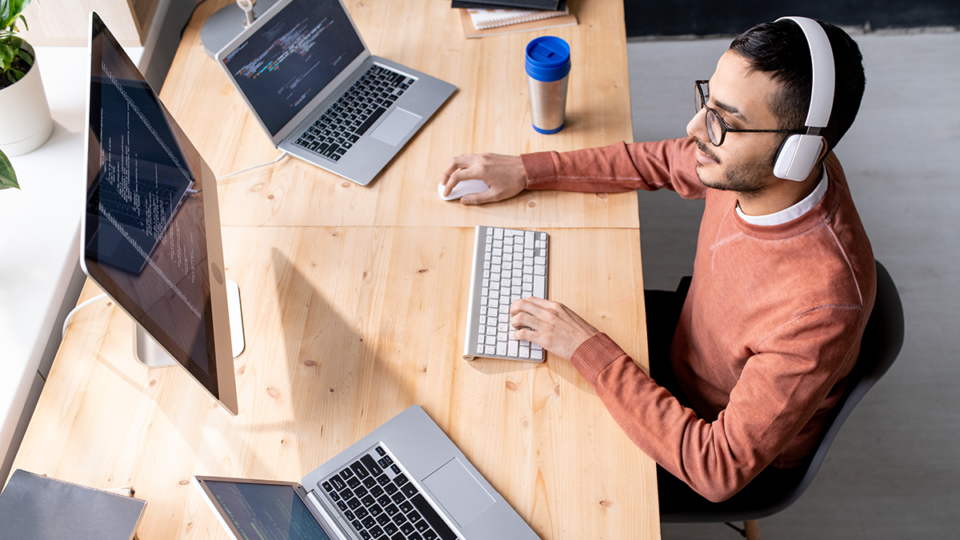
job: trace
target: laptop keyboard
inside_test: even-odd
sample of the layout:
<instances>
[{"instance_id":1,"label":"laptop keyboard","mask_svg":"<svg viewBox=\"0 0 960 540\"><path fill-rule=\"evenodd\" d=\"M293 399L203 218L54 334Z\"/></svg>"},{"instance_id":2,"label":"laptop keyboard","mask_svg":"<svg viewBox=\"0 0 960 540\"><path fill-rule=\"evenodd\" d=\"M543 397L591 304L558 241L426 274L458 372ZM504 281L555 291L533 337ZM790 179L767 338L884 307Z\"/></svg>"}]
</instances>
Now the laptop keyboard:
<instances>
[{"instance_id":1,"label":"laptop keyboard","mask_svg":"<svg viewBox=\"0 0 960 540\"><path fill-rule=\"evenodd\" d=\"M382 444L370 450L352 463L335 474L320 482L320 487L337 507L362 540L454 540L458 537L449 527L409 479L403 468L387 452Z\"/></svg>"},{"instance_id":2,"label":"laptop keyboard","mask_svg":"<svg viewBox=\"0 0 960 540\"><path fill-rule=\"evenodd\" d=\"M374 65L333 105L311 126L294 141L296 145L337 162L357 141L416 80L380 66Z\"/></svg>"}]
</instances>

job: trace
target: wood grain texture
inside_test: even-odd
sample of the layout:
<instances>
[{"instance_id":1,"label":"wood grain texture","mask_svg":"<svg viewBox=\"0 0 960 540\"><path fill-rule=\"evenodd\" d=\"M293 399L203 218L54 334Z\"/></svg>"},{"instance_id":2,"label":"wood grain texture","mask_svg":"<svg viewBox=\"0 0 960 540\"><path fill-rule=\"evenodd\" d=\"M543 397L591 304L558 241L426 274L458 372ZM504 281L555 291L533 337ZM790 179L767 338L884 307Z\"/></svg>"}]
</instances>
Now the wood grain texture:
<instances>
[{"instance_id":1,"label":"wood grain texture","mask_svg":"<svg viewBox=\"0 0 960 540\"><path fill-rule=\"evenodd\" d=\"M35 46L87 46L89 38L89 12L95 10L122 46L143 47L145 37L158 6L160 0L41 0L32 2L23 13L30 26L30 30L22 32L22 37Z\"/></svg>"},{"instance_id":2,"label":"wood grain texture","mask_svg":"<svg viewBox=\"0 0 960 540\"><path fill-rule=\"evenodd\" d=\"M442 171L455 155L484 152L515 154L549 150L563 151L633 141L622 5L617 0L568 2L580 21L578 26L467 41L462 35L458 11L451 9L448 0L346 0L346 5L373 54L388 58L455 84L458 90L369 186L363 187L293 158L219 182L223 225L310 226L469 226L482 225L554 227L639 227L635 193L613 195L546 192L527 192L509 201L467 209L455 202L443 202L436 194ZM227 1L210 0L199 7L188 28L161 93L162 99L218 176L273 160L278 154L218 65L203 52L199 36L203 21ZM530 40L541 35L557 35L570 43L573 63L568 93L566 128L556 135L536 135L531 126L523 50Z\"/></svg>"},{"instance_id":3,"label":"wood grain texture","mask_svg":"<svg viewBox=\"0 0 960 540\"><path fill-rule=\"evenodd\" d=\"M132 360L131 320L104 299L77 313L68 331L13 467L97 488L134 486L138 497L149 501L139 535L141 539L225 538L218 523L188 480L198 474L296 480L413 403L419 403L544 540L594 538L659 539L655 465L624 436L595 394L568 361L549 355L544 365L485 359L468 363L461 359L473 233L470 228L225 228L224 247L228 276L240 284L248 349L235 361L240 414L231 418L180 368L149 370ZM638 230L553 229L550 298L561 300L612 337L642 365L647 363ZM100 292L88 281L81 301ZM597 269L596 261L618 261Z\"/></svg>"}]
</instances>

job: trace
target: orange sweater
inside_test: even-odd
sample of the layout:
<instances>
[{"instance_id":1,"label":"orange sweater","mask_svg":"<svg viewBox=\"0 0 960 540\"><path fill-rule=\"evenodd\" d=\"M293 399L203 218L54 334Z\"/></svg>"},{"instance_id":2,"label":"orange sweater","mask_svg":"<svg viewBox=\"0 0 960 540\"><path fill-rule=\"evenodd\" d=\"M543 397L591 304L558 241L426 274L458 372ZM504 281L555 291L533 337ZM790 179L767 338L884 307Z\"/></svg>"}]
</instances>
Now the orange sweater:
<instances>
[{"instance_id":1,"label":"orange sweater","mask_svg":"<svg viewBox=\"0 0 960 540\"><path fill-rule=\"evenodd\" d=\"M833 153L825 160L829 188L820 203L799 218L777 226L750 225L737 215L735 193L705 188L696 176L693 139L686 138L652 143L623 144L565 153L545 152L521 156L529 179L527 188L595 192L619 192L668 188L687 198L706 198L692 281L673 339L670 361L678 382L695 409L686 408L642 371L621 348L602 332L588 339L576 351L571 362L591 385L622 429L645 453L710 501L723 501L736 493L768 465L786 469L801 464L821 438L825 417L841 396L859 350L860 339L875 298L876 278L872 249L851 198L842 169Z\"/></svg>"}]
</instances>

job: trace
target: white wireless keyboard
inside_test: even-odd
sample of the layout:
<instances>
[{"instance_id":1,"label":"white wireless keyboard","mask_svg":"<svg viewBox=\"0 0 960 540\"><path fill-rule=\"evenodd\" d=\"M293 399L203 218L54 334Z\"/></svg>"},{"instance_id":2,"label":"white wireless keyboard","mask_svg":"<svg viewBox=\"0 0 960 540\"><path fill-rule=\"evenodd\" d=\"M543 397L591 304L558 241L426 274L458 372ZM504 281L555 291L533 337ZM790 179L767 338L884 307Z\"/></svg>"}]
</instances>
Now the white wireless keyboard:
<instances>
[{"instance_id":1,"label":"white wireless keyboard","mask_svg":"<svg viewBox=\"0 0 960 540\"><path fill-rule=\"evenodd\" d=\"M536 362L543 362L546 352L538 345L525 341L518 341L513 338L514 330L510 324L510 306L517 299L533 296L546 299L549 238L544 232L478 226L476 230L464 353L464 359L472 360L476 357L500 358Z\"/></svg>"}]
</instances>

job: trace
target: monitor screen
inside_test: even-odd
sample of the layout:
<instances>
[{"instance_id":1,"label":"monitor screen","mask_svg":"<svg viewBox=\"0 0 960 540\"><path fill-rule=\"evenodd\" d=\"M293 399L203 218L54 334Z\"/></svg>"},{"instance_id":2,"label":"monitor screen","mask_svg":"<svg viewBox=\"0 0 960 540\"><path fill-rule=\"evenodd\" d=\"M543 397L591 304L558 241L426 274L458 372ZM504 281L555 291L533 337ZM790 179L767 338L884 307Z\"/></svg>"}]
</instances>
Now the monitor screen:
<instances>
[{"instance_id":1,"label":"monitor screen","mask_svg":"<svg viewBox=\"0 0 960 540\"><path fill-rule=\"evenodd\" d=\"M364 46L339 0L293 0L270 18L267 22L221 60L271 135L275 135L335 78L347 66L364 51Z\"/></svg>"},{"instance_id":2,"label":"monitor screen","mask_svg":"<svg viewBox=\"0 0 960 540\"><path fill-rule=\"evenodd\" d=\"M222 510L221 515L239 532L241 540L331 540L308 509L291 484L269 484L204 480L204 484Z\"/></svg>"},{"instance_id":3,"label":"monitor screen","mask_svg":"<svg viewBox=\"0 0 960 540\"><path fill-rule=\"evenodd\" d=\"M97 16L93 13L87 167L87 188L83 230L82 262L84 270L175 359L185 367L215 398L221 399L214 342L210 276L208 270L208 233L214 234L216 249L221 249L219 229L207 232L200 155L176 124L156 94Z\"/></svg>"}]
</instances>

